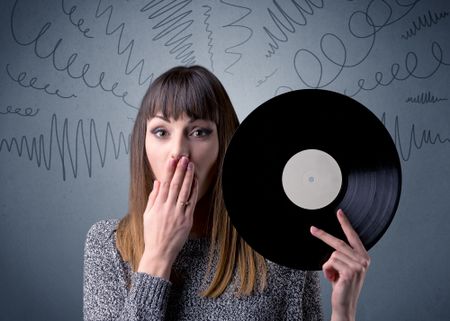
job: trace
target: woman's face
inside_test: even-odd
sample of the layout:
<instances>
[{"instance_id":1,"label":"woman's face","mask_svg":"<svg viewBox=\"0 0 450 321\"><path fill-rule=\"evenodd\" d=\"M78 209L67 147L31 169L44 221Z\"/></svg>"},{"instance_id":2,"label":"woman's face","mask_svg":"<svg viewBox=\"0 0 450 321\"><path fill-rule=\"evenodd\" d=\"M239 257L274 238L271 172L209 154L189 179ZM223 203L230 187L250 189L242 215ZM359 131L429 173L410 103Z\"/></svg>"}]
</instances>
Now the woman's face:
<instances>
[{"instance_id":1,"label":"woman's face","mask_svg":"<svg viewBox=\"0 0 450 321\"><path fill-rule=\"evenodd\" d=\"M149 162L154 175L157 180L162 181L166 174L167 162L172 158L180 158L185 155L195 166L195 176L199 183L198 200L204 196L211 184L212 180L215 176L217 170L216 163L219 147L217 129L216 124L212 121L201 119L192 119L184 114L176 120L172 118L167 119L161 114L157 114L156 116L148 120L145 144L147 158Z\"/></svg>"}]
</instances>

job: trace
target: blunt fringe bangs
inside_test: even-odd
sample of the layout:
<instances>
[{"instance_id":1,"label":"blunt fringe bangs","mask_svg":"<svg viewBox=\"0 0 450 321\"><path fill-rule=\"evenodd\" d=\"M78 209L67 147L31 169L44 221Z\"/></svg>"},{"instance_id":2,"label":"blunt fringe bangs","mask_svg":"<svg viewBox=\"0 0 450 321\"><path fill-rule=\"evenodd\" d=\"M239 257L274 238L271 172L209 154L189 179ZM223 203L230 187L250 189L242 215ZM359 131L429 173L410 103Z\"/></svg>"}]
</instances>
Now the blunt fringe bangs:
<instances>
[{"instance_id":1,"label":"blunt fringe bangs","mask_svg":"<svg viewBox=\"0 0 450 321\"><path fill-rule=\"evenodd\" d=\"M160 113L166 118L173 118L176 120L184 114L193 119L206 119L214 122L219 125L220 121L220 114L223 108L218 102L224 101L223 93L225 90L217 78L201 67L197 66L191 67L175 67L163 74L157 79L152 84L143 100L142 106L146 112L145 118L148 119Z\"/></svg>"}]
</instances>

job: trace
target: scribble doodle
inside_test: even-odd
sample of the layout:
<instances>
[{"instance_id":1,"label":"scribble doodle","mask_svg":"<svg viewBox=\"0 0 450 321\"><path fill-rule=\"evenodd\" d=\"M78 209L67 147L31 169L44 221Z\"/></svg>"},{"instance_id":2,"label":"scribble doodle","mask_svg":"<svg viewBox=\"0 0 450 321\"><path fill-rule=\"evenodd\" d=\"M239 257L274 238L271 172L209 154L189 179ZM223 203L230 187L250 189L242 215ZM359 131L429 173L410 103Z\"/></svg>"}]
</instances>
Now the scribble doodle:
<instances>
[{"instance_id":1,"label":"scribble doodle","mask_svg":"<svg viewBox=\"0 0 450 321\"><path fill-rule=\"evenodd\" d=\"M431 53L433 60L428 62L428 66L431 66L430 70L426 73L418 71L419 61L417 54L411 50L405 55L404 62L404 71L402 76L401 73L401 68L399 64L395 63L391 65L389 79L384 79L384 74L379 71L374 74L374 84L370 85L366 85L366 79L360 78L357 82L358 89L353 93L347 93L346 89L344 93L351 97L356 96L361 91L371 91L380 86L388 86L395 81L404 81L410 78L421 79L429 79L443 66L447 67L450 66L450 61L444 60L444 53L439 43L435 41L431 43ZM434 63L434 66L431 64Z\"/></svg>"},{"instance_id":2,"label":"scribble doodle","mask_svg":"<svg viewBox=\"0 0 450 321\"><path fill-rule=\"evenodd\" d=\"M208 51L211 69L212 72L214 72L214 62L212 48L213 50L213 44L212 46L213 38L213 33L211 29L210 30L210 25L208 21L210 19L211 15L210 13L212 9L212 7L208 5L203 5L202 7L207 9L204 13L205 18L203 22L205 26L205 29L208 35Z\"/></svg>"},{"instance_id":3,"label":"scribble doodle","mask_svg":"<svg viewBox=\"0 0 450 321\"><path fill-rule=\"evenodd\" d=\"M405 102L407 103L426 104L430 104L428 103L434 104L443 101L447 101L448 99L449 98L438 97L434 96L429 90L428 92L424 92L414 97L408 97Z\"/></svg>"},{"instance_id":4,"label":"scribble doodle","mask_svg":"<svg viewBox=\"0 0 450 321\"><path fill-rule=\"evenodd\" d=\"M422 130L421 132L416 130L415 124L413 123L409 131L409 139L408 137L406 145L403 145L401 137L401 132L398 114L395 118L394 127L392 136L395 144L399 153L400 157L404 162L409 161L414 147L417 151L418 150L422 149L425 144L437 145L438 144L442 145L447 144L450 146L450 137L443 137L438 133L432 133L432 131L427 129ZM381 119L381 120L386 128L386 113L383 113Z\"/></svg>"},{"instance_id":5,"label":"scribble doodle","mask_svg":"<svg viewBox=\"0 0 450 321\"><path fill-rule=\"evenodd\" d=\"M89 177L92 177L93 164L93 160L99 157L101 168L105 166L107 157L112 153L108 150L112 147L113 151L113 156L117 160L122 154L129 154L130 134L126 140L124 132L120 131L118 137L114 134L109 122L107 122L106 128L103 139L99 139L97 132L95 120L91 119L89 123L89 130L85 134L85 126L82 119L78 120L74 139L69 137L69 122L67 118L64 120L61 134L56 114L52 114L52 118L49 133L45 134L41 134L37 137L31 137L23 136L20 138L2 138L0 142L0 151L16 152L19 157L28 157L29 161L35 161L38 167L44 166L47 170L51 170L56 157L62 167L62 177L65 182L69 169L66 168L70 166L74 178L78 178L79 162L85 160L86 165ZM79 145L82 145L82 152L79 151ZM54 150L56 144L57 151Z\"/></svg>"},{"instance_id":6,"label":"scribble doodle","mask_svg":"<svg viewBox=\"0 0 450 321\"><path fill-rule=\"evenodd\" d=\"M35 110L32 109L34 108L28 107L24 109L19 107L14 108L10 105L8 105L5 111L0 111L0 114L4 115L11 114L18 115L24 117L32 117L36 116L39 112L39 108L38 108Z\"/></svg>"},{"instance_id":7,"label":"scribble doodle","mask_svg":"<svg viewBox=\"0 0 450 321\"><path fill-rule=\"evenodd\" d=\"M74 94L66 95L61 94L59 89L52 91L49 90L50 84L47 83L47 84L43 86L39 86L35 83L39 80L38 79L37 77L33 77L29 80L27 84L25 80L27 76L27 72L20 72L17 76L13 76L10 70L9 63L8 65L7 63L5 68L7 73L11 80L19 84L21 87L26 88L32 88L40 91L44 91L46 94L51 95L55 95L63 99L68 99L78 97Z\"/></svg>"},{"instance_id":8,"label":"scribble doodle","mask_svg":"<svg viewBox=\"0 0 450 321\"><path fill-rule=\"evenodd\" d=\"M376 42L376 36L378 32L402 19L413 9L420 0L415 0L409 3L395 2L396 8L386 1L378 2L371 0L364 10L357 10L349 15L348 24L348 29L353 38L353 45L362 39L362 46L353 46L359 50L353 53L355 58L351 60L351 55L346 44L342 38L332 33L324 33L320 39L320 50L323 57L308 49L304 48L298 49L294 56L294 68L300 81L309 88L323 88L335 82L344 70L357 67L365 61L372 51ZM370 84L366 79L362 78L356 82L356 90L345 89L344 93L352 97L363 91L370 91L375 89L379 86L389 86L394 80L401 81L409 78L426 79L432 77L440 67L448 65L448 61L444 57L443 49L436 40L431 46L432 62L436 61L435 68L428 73L421 73L418 69L418 55L412 50L405 55L403 71L398 63L393 63L390 68L390 73L386 76L381 71L374 73L374 82ZM323 61L329 62L325 71ZM308 66L309 70L300 66ZM312 72L305 73L306 70L310 71L312 67Z\"/></svg>"},{"instance_id":9,"label":"scribble doodle","mask_svg":"<svg viewBox=\"0 0 450 321\"><path fill-rule=\"evenodd\" d=\"M278 69L275 69L273 72L268 75L263 78L265 79L259 80L258 81L256 87L258 87L264 83L278 71Z\"/></svg>"},{"instance_id":10,"label":"scribble doodle","mask_svg":"<svg viewBox=\"0 0 450 321\"><path fill-rule=\"evenodd\" d=\"M77 27L78 30L82 33L84 37L89 38L94 38L93 36L89 35L90 29L88 28L82 28L82 27L84 23L85 22L83 18L78 19L76 23L73 19L73 15L77 10L78 6L74 5L67 11L64 0L62 0L61 3L63 13L69 17L69 20L73 26Z\"/></svg>"},{"instance_id":11,"label":"scribble doodle","mask_svg":"<svg viewBox=\"0 0 450 321\"><path fill-rule=\"evenodd\" d=\"M253 12L251 9L247 7L241 6L228 2L221 0L221 3L232 7L242 9L246 11L246 13L230 23L222 26L224 28L238 28L240 32L247 31L248 35L246 39L225 49L225 53L233 55L238 57L230 64L226 67L224 71L231 74L230 70L234 65L240 61L242 57L242 53L235 51L235 49L245 44L252 38L253 34L253 29L247 26L238 23L240 22Z\"/></svg>"},{"instance_id":12,"label":"scribble doodle","mask_svg":"<svg viewBox=\"0 0 450 321\"><path fill-rule=\"evenodd\" d=\"M277 87L273 95L273 97L274 97L281 94L289 92L294 90L293 88L285 85L284 85Z\"/></svg>"},{"instance_id":13,"label":"scribble doodle","mask_svg":"<svg viewBox=\"0 0 450 321\"><path fill-rule=\"evenodd\" d=\"M294 34L296 31L296 26L306 26L308 22L306 15L313 16L315 13L315 9L322 9L324 6L323 0L316 1L310 0L304 0L304 4L301 4L294 0L290 0L299 14L299 18L292 17L293 13L288 13L286 9L281 6L276 0L272 1L279 13L278 17L271 8L267 8L270 18L275 25L275 30L280 33L276 35L266 26L262 27L264 31L270 39L268 45L270 46L265 55L268 58L274 55L279 48L280 48L279 43L286 43L289 39L287 32ZM282 21L284 17L284 22Z\"/></svg>"},{"instance_id":14,"label":"scribble doodle","mask_svg":"<svg viewBox=\"0 0 450 321\"><path fill-rule=\"evenodd\" d=\"M157 35L152 38L153 41L167 39L164 43L165 46L170 48L169 52L172 56L176 54L175 59L186 65L195 64L196 61L195 52L192 48L193 43L189 42L192 36L192 33L186 34L184 32L189 29L194 22L194 19L185 20L192 14L192 10L187 10L183 11L193 0L183 0L179 1L175 0L170 1L160 0L152 0L140 9L141 12L146 12L153 8L155 9L149 12L148 19L153 20L159 18L165 14L169 15L156 22L157 23L151 28L154 30L162 29ZM163 6L159 8L157 6L164 2Z\"/></svg>"},{"instance_id":15,"label":"scribble doodle","mask_svg":"<svg viewBox=\"0 0 450 321\"><path fill-rule=\"evenodd\" d=\"M444 11L437 13L436 12L432 13L429 9L427 13L428 14L425 14L416 18L416 19L417 20L412 23L412 27L408 29L405 33L401 35L401 38L407 40L414 36L420 31L426 28L430 28L434 25L438 24L439 21L449 16L450 12Z\"/></svg>"},{"instance_id":16,"label":"scribble doodle","mask_svg":"<svg viewBox=\"0 0 450 321\"><path fill-rule=\"evenodd\" d=\"M16 25L21 25L21 22L16 22L16 8L19 0L16 0L11 11L10 28L11 34L15 43L25 47L32 46L35 56L41 59L51 59L52 65L54 69L61 72L65 71L70 78L75 79L81 79L86 87L93 89L98 88L115 96L128 106L134 109L139 109L127 100L128 91L118 92L117 87L120 85L118 81L114 82L110 87L106 87L105 82L106 73L103 71L99 73L97 81L88 80L88 78L93 78L91 75L87 76L88 72L91 68L91 64L87 63L82 66L81 71L75 72L71 68L77 60L79 53L75 52L70 55L65 63L61 64L56 62L63 60L57 53L63 51L60 47L64 40L64 38L59 38L53 48L45 53L43 48L49 42L46 37L43 41L42 38L50 29L53 23L47 21L38 32L34 39L28 40L19 39L18 33L16 29ZM30 37L23 37L28 39Z\"/></svg>"},{"instance_id":17,"label":"scribble doodle","mask_svg":"<svg viewBox=\"0 0 450 321\"><path fill-rule=\"evenodd\" d=\"M122 55L128 53L126 57L125 74L128 75L132 74L137 68L139 73L138 78L138 82L139 86L141 86L148 82L152 82L154 75L152 72L150 75L144 77L143 72L145 64L145 59L140 59L135 65L131 67L131 59L132 59L135 42L134 38L126 44L126 45L122 43L123 39L123 35L126 27L126 24L122 22L118 26L114 27L110 26L112 17L114 10L114 6L112 5L107 6L105 9L100 9L103 0L99 0L98 3L95 14L95 18L100 19L103 15L107 16L107 20L105 29L105 33L108 37L118 33L117 50L117 55Z\"/></svg>"}]
</instances>

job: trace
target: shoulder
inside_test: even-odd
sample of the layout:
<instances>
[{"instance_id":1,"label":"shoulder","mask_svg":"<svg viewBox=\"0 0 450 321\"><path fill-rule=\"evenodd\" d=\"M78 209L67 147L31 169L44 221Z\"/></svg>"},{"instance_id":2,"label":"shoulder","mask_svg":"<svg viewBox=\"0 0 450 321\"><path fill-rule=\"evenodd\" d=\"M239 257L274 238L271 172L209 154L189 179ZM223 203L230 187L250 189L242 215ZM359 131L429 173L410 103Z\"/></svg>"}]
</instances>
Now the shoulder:
<instances>
[{"instance_id":1,"label":"shoulder","mask_svg":"<svg viewBox=\"0 0 450 321\"><path fill-rule=\"evenodd\" d=\"M111 219L107 220L102 220L97 222L91 226L87 234L86 239L86 246L89 247L89 245L103 245L112 241L114 242L114 238L115 232L120 221L119 219Z\"/></svg>"}]
</instances>

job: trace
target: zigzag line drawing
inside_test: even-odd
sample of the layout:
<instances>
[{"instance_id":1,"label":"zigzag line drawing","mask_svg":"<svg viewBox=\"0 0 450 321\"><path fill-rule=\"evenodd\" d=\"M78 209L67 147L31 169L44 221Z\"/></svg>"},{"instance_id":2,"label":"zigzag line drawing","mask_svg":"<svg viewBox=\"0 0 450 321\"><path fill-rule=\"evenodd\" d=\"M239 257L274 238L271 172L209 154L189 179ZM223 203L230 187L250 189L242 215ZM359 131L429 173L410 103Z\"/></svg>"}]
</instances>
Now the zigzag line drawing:
<instances>
[{"instance_id":1,"label":"zigzag line drawing","mask_svg":"<svg viewBox=\"0 0 450 321\"><path fill-rule=\"evenodd\" d=\"M230 70L234 65L240 61L242 57L242 53L234 50L243 45L251 39L253 35L253 30L249 27L241 24L237 24L253 12L251 9L247 7L241 6L222 0L220 2L226 5L236 8L243 9L248 12L237 19L221 27L226 28L236 28L243 29L249 32L247 38L240 42L229 47L224 50L226 54L230 54L238 57L230 64L226 67L224 71L230 74L234 74Z\"/></svg>"},{"instance_id":2,"label":"zigzag line drawing","mask_svg":"<svg viewBox=\"0 0 450 321\"><path fill-rule=\"evenodd\" d=\"M56 114L52 114L50 129L48 134L41 134L37 137L31 137L23 136L19 138L14 137L9 139L2 138L0 142L0 152L5 151L10 153L16 152L19 157L26 157L31 161L35 162L38 167L44 166L50 172L55 161L59 162L62 167L62 177L64 182L71 170L74 178L78 178L79 163L84 159L89 178L93 176L93 162L94 156L98 156L100 160L100 166L104 168L108 156L110 155L109 148L113 148L113 157L117 160L121 155L129 153L131 134L126 140L124 132L120 131L118 135L114 135L113 131L109 122L107 122L103 140L99 139L96 127L96 123L94 119L89 120L89 131L85 134L85 125L82 119L78 120L74 137L69 137L69 121L66 117L63 122L62 129L58 126L58 119ZM82 148L81 153L79 150L80 143ZM55 153L54 147L58 148Z\"/></svg>"}]
</instances>

